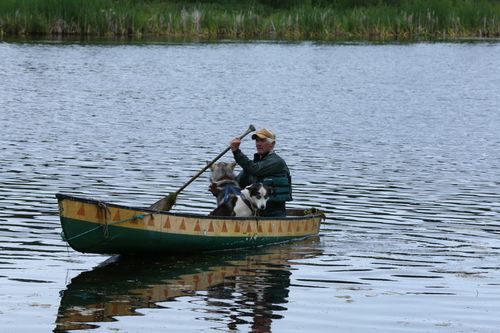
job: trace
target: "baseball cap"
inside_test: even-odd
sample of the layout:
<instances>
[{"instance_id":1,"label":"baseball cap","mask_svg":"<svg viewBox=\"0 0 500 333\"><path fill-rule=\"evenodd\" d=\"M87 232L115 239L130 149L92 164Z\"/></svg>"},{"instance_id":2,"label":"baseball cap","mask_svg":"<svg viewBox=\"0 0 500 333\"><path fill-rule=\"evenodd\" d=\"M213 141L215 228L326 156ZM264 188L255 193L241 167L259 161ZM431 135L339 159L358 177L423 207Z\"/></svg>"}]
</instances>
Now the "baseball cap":
<instances>
[{"instance_id":1,"label":"baseball cap","mask_svg":"<svg viewBox=\"0 0 500 333\"><path fill-rule=\"evenodd\" d=\"M275 140L276 138L275 134L269 130L265 128L262 128L258 130L252 135L252 139L254 140L258 137L262 139L268 139Z\"/></svg>"}]
</instances>

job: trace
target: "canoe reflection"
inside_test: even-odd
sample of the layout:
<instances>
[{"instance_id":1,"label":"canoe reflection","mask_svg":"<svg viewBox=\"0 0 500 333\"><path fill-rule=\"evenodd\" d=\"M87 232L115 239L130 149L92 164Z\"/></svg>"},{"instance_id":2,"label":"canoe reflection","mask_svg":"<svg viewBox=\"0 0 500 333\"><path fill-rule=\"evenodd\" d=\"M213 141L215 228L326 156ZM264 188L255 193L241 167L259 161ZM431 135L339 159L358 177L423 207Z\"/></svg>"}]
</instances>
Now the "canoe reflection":
<instances>
[{"instance_id":1,"label":"canoe reflection","mask_svg":"<svg viewBox=\"0 0 500 333\"><path fill-rule=\"evenodd\" d=\"M195 295L199 291L207 291L202 295L208 311L226 314L224 320L229 330L236 330L239 324L251 325L253 332L270 332L272 320L282 318L277 312L287 310L283 305L287 302L291 272L290 261L320 255L316 237L299 242L259 249L190 256L148 259L135 257L114 257L92 270L82 273L75 277L63 292L54 332L94 328L100 327L97 323L117 320L113 317L142 315L135 310L142 308L161 308L160 302L171 300L181 296Z\"/></svg>"}]
</instances>

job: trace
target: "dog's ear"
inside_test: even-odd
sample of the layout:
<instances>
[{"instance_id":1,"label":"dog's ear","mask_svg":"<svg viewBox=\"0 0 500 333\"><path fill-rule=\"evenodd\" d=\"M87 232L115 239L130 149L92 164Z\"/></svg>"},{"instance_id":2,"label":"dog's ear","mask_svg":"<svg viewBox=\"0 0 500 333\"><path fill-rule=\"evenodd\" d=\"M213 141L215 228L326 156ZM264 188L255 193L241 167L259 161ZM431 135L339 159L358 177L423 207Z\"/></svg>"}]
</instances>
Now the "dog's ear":
<instances>
[{"instance_id":1,"label":"dog's ear","mask_svg":"<svg viewBox=\"0 0 500 333\"><path fill-rule=\"evenodd\" d=\"M252 191L253 187L254 189L255 184L256 183L248 185L244 188L250 191Z\"/></svg>"},{"instance_id":2,"label":"dog's ear","mask_svg":"<svg viewBox=\"0 0 500 333\"><path fill-rule=\"evenodd\" d=\"M255 195L258 191L260 187L263 184L259 183L254 183L252 184L247 186L246 188L250 193L250 195Z\"/></svg>"},{"instance_id":3,"label":"dog's ear","mask_svg":"<svg viewBox=\"0 0 500 333\"><path fill-rule=\"evenodd\" d=\"M214 168L214 164L213 163L210 167L210 171L211 169L213 172ZM207 167L210 163L210 161L206 161L206 162Z\"/></svg>"},{"instance_id":4,"label":"dog's ear","mask_svg":"<svg viewBox=\"0 0 500 333\"><path fill-rule=\"evenodd\" d=\"M229 164L230 169L233 170L234 170L235 166L236 168L237 163L235 162L233 162Z\"/></svg>"}]
</instances>

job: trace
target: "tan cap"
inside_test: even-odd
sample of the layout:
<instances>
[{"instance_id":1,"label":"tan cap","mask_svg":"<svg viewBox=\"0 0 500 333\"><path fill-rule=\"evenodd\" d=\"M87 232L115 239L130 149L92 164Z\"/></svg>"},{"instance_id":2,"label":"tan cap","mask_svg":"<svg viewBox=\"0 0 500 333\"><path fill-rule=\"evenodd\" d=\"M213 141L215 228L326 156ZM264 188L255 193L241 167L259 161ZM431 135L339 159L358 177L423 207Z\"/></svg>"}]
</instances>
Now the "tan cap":
<instances>
[{"instance_id":1,"label":"tan cap","mask_svg":"<svg viewBox=\"0 0 500 333\"><path fill-rule=\"evenodd\" d=\"M254 140L258 137L262 139L268 139L275 140L276 137L275 137L274 133L269 130L265 128L262 128L258 130L252 135L252 139Z\"/></svg>"}]
</instances>

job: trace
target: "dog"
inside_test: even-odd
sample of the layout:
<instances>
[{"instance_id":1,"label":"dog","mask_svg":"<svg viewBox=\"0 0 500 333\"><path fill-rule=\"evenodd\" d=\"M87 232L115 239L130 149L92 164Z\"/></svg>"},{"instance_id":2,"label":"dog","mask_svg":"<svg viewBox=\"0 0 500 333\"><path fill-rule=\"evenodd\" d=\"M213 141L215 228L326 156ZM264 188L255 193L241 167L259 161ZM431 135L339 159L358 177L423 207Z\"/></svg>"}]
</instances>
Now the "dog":
<instances>
[{"instance_id":1,"label":"dog","mask_svg":"<svg viewBox=\"0 0 500 333\"><path fill-rule=\"evenodd\" d=\"M255 183L248 186L242 190L240 194L237 198L234 205L233 212L233 216L242 217L257 216L260 210L266 210L266 205L271 193L270 188L266 185L262 183Z\"/></svg>"},{"instance_id":2,"label":"dog","mask_svg":"<svg viewBox=\"0 0 500 333\"><path fill-rule=\"evenodd\" d=\"M239 186L234 173L235 163L218 162L210 166L211 171L209 191L217 198L217 207L208 215L213 216L233 216L240 217L257 216L259 211L265 209L267 201L271 193L270 188L266 185L259 183L252 184L241 190Z\"/></svg>"},{"instance_id":3,"label":"dog","mask_svg":"<svg viewBox=\"0 0 500 333\"><path fill-rule=\"evenodd\" d=\"M217 208L212 211L209 215L216 216L232 216L234 206L241 191L235 176L234 171L236 164L235 162L230 163L222 162L218 162L210 166L211 173L209 191L217 198Z\"/></svg>"}]
</instances>

